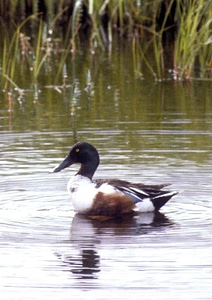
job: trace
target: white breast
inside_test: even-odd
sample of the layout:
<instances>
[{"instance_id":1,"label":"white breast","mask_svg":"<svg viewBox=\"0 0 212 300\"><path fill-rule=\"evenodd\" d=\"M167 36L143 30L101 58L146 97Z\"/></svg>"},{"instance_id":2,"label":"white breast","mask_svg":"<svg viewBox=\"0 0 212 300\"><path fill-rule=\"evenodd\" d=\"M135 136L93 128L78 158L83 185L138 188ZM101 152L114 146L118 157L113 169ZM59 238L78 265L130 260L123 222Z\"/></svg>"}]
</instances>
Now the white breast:
<instances>
[{"instance_id":1,"label":"white breast","mask_svg":"<svg viewBox=\"0 0 212 300\"><path fill-rule=\"evenodd\" d=\"M86 213L91 207L92 206L94 197L95 197L96 191L94 184L86 177L80 175L76 175L71 179L69 181L67 187L68 192L71 198L73 206L77 212L82 213Z\"/></svg>"}]
</instances>

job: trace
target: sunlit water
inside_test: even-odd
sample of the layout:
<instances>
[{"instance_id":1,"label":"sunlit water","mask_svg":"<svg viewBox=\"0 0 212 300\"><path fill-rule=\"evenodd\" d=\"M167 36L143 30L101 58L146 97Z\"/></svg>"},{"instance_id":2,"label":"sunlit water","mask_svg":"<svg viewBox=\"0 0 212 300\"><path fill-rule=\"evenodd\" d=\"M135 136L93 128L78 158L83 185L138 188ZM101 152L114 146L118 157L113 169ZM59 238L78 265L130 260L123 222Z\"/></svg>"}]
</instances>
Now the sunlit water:
<instances>
[{"instance_id":1,"label":"sunlit water","mask_svg":"<svg viewBox=\"0 0 212 300\"><path fill-rule=\"evenodd\" d=\"M0 176L0 223L1 227L0 246L1 259L0 272L1 280L0 291L1 299L174 299L212 299L212 237L212 161L211 157L212 143L212 109L211 99L212 89L209 83L194 82L187 84L167 82L155 83L149 79L145 82L129 76L124 72L116 78L107 65L94 79L90 80L91 90L87 92L85 83L75 74L75 91L59 94L44 87L38 101L33 104L30 91L21 105L14 101L13 112L8 112L5 98L1 99L2 107L0 118L1 171ZM101 163L95 177L114 177L136 182L151 183L173 182L171 189L182 191L161 209L161 214L142 214L136 217L102 222L94 221L75 214L66 191L66 185L69 177L75 175L78 165L58 174L51 172L67 153L69 148L76 140L85 140L94 144L100 152Z\"/></svg>"}]
</instances>

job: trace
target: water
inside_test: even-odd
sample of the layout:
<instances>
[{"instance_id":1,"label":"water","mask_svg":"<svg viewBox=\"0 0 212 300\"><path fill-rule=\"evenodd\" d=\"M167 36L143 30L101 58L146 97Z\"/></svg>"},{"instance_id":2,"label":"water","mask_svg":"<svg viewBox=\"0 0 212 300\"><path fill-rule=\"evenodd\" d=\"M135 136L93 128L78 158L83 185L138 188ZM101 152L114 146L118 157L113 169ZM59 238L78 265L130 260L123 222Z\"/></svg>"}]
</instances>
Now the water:
<instances>
[{"instance_id":1,"label":"water","mask_svg":"<svg viewBox=\"0 0 212 300\"><path fill-rule=\"evenodd\" d=\"M212 299L212 290L211 286L212 274L211 240L212 224L211 184L212 106L211 98L212 88L210 83L197 80L187 83L173 83L170 79L156 84L149 76L144 80L136 78L131 69L131 62L126 63L126 55L119 53L109 64L107 56L94 58L82 69L82 55L71 62L68 80L73 86L60 93L49 87L48 82L44 81L38 99L33 103L34 91L29 88L21 105L13 94L12 111L8 111L7 95L1 95L0 128L1 165L0 184L1 264L0 268L1 280L1 299L114 299L153 299ZM70 176L75 175L78 165L59 173L51 173L53 169L67 153L69 148L76 140L85 140L94 144L100 152L101 163L95 177L102 178L114 177L135 182L154 183L173 182L171 188L182 191L161 209L161 214L143 214L138 217L102 222L93 221L75 214L66 191L66 184ZM28 80L21 77L19 86L26 84Z\"/></svg>"}]
</instances>

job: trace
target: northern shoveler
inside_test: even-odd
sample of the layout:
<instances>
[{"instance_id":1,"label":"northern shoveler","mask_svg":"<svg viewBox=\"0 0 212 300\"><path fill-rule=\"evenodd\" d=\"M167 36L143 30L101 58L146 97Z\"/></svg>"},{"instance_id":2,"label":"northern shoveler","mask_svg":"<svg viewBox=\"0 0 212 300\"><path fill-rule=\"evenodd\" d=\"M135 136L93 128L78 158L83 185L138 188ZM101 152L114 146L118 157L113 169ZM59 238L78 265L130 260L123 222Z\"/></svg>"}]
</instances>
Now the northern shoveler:
<instances>
[{"instance_id":1,"label":"northern shoveler","mask_svg":"<svg viewBox=\"0 0 212 300\"><path fill-rule=\"evenodd\" d=\"M58 172L70 166L75 163L80 163L81 165L79 170L75 176L69 180L67 188L72 200L73 206L78 213L85 214L91 216L106 216L111 217L120 216L124 214L135 212L148 212L157 211L179 192L163 190L163 188L171 184L148 185L137 183L131 183L123 180L113 179L106 179L92 180L93 176L99 164L99 155L97 149L87 142L77 142L71 149L69 153L59 166L55 168L53 172Z\"/></svg>"}]
</instances>

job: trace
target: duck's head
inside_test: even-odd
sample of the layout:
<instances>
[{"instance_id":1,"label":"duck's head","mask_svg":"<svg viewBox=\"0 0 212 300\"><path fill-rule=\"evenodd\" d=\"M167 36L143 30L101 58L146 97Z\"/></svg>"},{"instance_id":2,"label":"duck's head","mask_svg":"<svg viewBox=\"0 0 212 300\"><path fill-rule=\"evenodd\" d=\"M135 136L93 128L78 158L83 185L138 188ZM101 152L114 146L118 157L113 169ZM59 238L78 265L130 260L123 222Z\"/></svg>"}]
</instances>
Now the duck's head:
<instances>
[{"instance_id":1,"label":"duck's head","mask_svg":"<svg viewBox=\"0 0 212 300\"><path fill-rule=\"evenodd\" d=\"M96 148L90 144L86 142L78 142L70 149L69 153L66 157L60 164L59 166L55 168L53 172L58 172L70 166L75 163L80 163L81 165L80 169L77 174L79 174L83 176L85 176L91 179L99 164L99 156L98 152Z\"/></svg>"}]
</instances>

